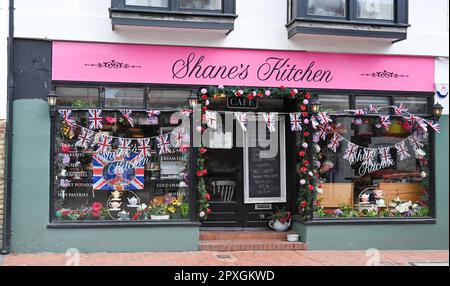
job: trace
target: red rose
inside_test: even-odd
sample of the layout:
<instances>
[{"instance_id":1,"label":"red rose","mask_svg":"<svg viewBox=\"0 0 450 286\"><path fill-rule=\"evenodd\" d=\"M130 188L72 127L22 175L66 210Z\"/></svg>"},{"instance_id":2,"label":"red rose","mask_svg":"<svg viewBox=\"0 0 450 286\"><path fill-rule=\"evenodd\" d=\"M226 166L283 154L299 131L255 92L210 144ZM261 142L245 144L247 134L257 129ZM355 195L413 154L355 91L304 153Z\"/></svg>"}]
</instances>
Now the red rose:
<instances>
[{"instance_id":1,"label":"red rose","mask_svg":"<svg viewBox=\"0 0 450 286\"><path fill-rule=\"evenodd\" d=\"M205 199L209 201L211 198L210 194L208 193L207 192L204 196Z\"/></svg>"},{"instance_id":2,"label":"red rose","mask_svg":"<svg viewBox=\"0 0 450 286\"><path fill-rule=\"evenodd\" d=\"M261 92L260 92L256 95L261 98L265 95Z\"/></svg>"},{"instance_id":3,"label":"red rose","mask_svg":"<svg viewBox=\"0 0 450 286\"><path fill-rule=\"evenodd\" d=\"M305 132L302 134L306 137L309 137L310 135L310 133L306 131L307 132Z\"/></svg>"},{"instance_id":4,"label":"red rose","mask_svg":"<svg viewBox=\"0 0 450 286\"><path fill-rule=\"evenodd\" d=\"M197 176L199 177L203 176L203 172L200 170L198 171L197 172Z\"/></svg>"},{"instance_id":5,"label":"red rose","mask_svg":"<svg viewBox=\"0 0 450 286\"><path fill-rule=\"evenodd\" d=\"M301 105L300 108L301 111L306 111L307 110L307 106L305 105Z\"/></svg>"},{"instance_id":6,"label":"red rose","mask_svg":"<svg viewBox=\"0 0 450 286\"><path fill-rule=\"evenodd\" d=\"M240 97L242 94L238 91L234 94L238 97Z\"/></svg>"},{"instance_id":7,"label":"red rose","mask_svg":"<svg viewBox=\"0 0 450 286\"><path fill-rule=\"evenodd\" d=\"M207 151L207 149L205 148L201 148L200 151L201 154L205 154Z\"/></svg>"},{"instance_id":8,"label":"red rose","mask_svg":"<svg viewBox=\"0 0 450 286\"><path fill-rule=\"evenodd\" d=\"M203 171L203 175L207 175L208 171L206 169L204 170Z\"/></svg>"},{"instance_id":9,"label":"red rose","mask_svg":"<svg viewBox=\"0 0 450 286\"><path fill-rule=\"evenodd\" d=\"M293 90L291 90L290 95L291 97L295 97L296 96L296 92Z\"/></svg>"},{"instance_id":10,"label":"red rose","mask_svg":"<svg viewBox=\"0 0 450 286\"><path fill-rule=\"evenodd\" d=\"M280 89L285 89L285 86L280 86Z\"/></svg>"},{"instance_id":11,"label":"red rose","mask_svg":"<svg viewBox=\"0 0 450 286\"><path fill-rule=\"evenodd\" d=\"M302 201L300 205L302 209L303 208L306 208L308 204L307 203L306 201Z\"/></svg>"},{"instance_id":12,"label":"red rose","mask_svg":"<svg viewBox=\"0 0 450 286\"><path fill-rule=\"evenodd\" d=\"M212 213L211 209L207 208L209 209L206 210L207 214L211 214Z\"/></svg>"},{"instance_id":13,"label":"red rose","mask_svg":"<svg viewBox=\"0 0 450 286\"><path fill-rule=\"evenodd\" d=\"M208 110L208 108L209 107L205 106L203 107L202 108L202 109L204 112Z\"/></svg>"},{"instance_id":14,"label":"red rose","mask_svg":"<svg viewBox=\"0 0 450 286\"><path fill-rule=\"evenodd\" d=\"M254 96L251 94L249 94L248 97L249 100L253 100Z\"/></svg>"},{"instance_id":15,"label":"red rose","mask_svg":"<svg viewBox=\"0 0 450 286\"><path fill-rule=\"evenodd\" d=\"M305 97L306 99L310 99L311 97L310 93L306 93Z\"/></svg>"},{"instance_id":16,"label":"red rose","mask_svg":"<svg viewBox=\"0 0 450 286\"><path fill-rule=\"evenodd\" d=\"M308 117L309 115L307 112L303 112L302 115L302 117Z\"/></svg>"},{"instance_id":17,"label":"red rose","mask_svg":"<svg viewBox=\"0 0 450 286\"><path fill-rule=\"evenodd\" d=\"M300 170L301 173L306 173L307 172L307 168L305 167L301 167Z\"/></svg>"},{"instance_id":18,"label":"red rose","mask_svg":"<svg viewBox=\"0 0 450 286\"><path fill-rule=\"evenodd\" d=\"M309 187L308 187L310 191L313 191L314 190L314 186L313 185L309 185Z\"/></svg>"},{"instance_id":19,"label":"red rose","mask_svg":"<svg viewBox=\"0 0 450 286\"><path fill-rule=\"evenodd\" d=\"M209 97L205 94L206 95L202 95L202 99L205 100Z\"/></svg>"},{"instance_id":20,"label":"red rose","mask_svg":"<svg viewBox=\"0 0 450 286\"><path fill-rule=\"evenodd\" d=\"M303 163L304 166L309 166L309 161L305 160Z\"/></svg>"},{"instance_id":21,"label":"red rose","mask_svg":"<svg viewBox=\"0 0 450 286\"><path fill-rule=\"evenodd\" d=\"M304 157L305 156L305 152L304 151L300 151L299 154L300 157Z\"/></svg>"}]
</instances>

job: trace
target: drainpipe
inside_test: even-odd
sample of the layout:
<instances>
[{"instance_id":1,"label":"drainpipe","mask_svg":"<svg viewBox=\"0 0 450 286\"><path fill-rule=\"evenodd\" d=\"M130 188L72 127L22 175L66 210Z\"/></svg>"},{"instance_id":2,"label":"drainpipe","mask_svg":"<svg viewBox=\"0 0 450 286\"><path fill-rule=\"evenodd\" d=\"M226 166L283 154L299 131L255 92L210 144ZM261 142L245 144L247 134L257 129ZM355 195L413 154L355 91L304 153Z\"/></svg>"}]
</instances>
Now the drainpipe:
<instances>
[{"instance_id":1,"label":"drainpipe","mask_svg":"<svg viewBox=\"0 0 450 286\"><path fill-rule=\"evenodd\" d=\"M7 49L8 53L8 59L7 63L8 67L7 82L7 113L6 136L6 147L5 168L6 180L4 196L4 205L3 228L4 232L3 241L3 248L1 251L2 256L10 253L11 245L11 204L12 182L12 165L13 131L13 92L14 88L13 67L13 56L14 34L14 0L9 0L9 26L8 45Z\"/></svg>"}]
</instances>

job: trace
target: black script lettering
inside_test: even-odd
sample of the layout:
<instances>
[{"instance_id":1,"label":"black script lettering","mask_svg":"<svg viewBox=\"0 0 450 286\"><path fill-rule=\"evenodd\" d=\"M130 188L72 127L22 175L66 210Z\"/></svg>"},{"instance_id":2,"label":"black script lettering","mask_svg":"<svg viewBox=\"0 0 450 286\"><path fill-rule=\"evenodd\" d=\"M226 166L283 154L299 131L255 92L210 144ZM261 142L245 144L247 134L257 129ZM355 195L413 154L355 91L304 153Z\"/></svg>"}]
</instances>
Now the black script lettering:
<instances>
[{"instance_id":1,"label":"black script lettering","mask_svg":"<svg viewBox=\"0 0 450 286\"><path fill-rule=\"evenodd\" d=\"M239 78L243 80L247 78L248 76L250 65L247 65L243 71L239 74ZM243 66L241 63L241 67L243 68Z\"/></svg>"},{"instance_id":2,"label":"black script lettering","mask_svg":"<svg viewBox=\"0 0 450 286\"><path fill-rule=\"evenodd\" d=\"M172 70L173 78L176 78L181 79L186 77L189 71L189 67L190 63L194 60L195 56L195 53L190 53L186 61L182 59L176 61L172 67ZM181 66L178 70L177 67L181 65Z\"/></svg>"},{"instance_id":3,"label":"black script lettering","mask_svg":"<svg viewBox=\"0 0 450 286\"><path fill-rule=\"evenodd\" d=\"M271 57L266 59L266 62L259 67L257 74L258 79L265 81L271 78L274 73L274 72L278 71L279 72L280 69L287 64L288 59L279 58L275 57ZM275 62L272 65L271 62ZM278 78L278 73L277 75Z\"/></svg>"}]
</instances>

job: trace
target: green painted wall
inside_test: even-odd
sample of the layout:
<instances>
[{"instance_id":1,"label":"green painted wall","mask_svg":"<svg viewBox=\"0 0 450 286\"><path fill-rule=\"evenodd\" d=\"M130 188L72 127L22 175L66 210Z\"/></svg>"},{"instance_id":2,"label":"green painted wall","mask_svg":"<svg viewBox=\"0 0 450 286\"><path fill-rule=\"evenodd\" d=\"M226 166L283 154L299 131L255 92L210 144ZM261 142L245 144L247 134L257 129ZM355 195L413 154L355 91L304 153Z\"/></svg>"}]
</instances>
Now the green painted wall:
<instances>
[{"instance_id":1,"label":"green painted wall","mask_svg":"<svg viewBox=\"0 0 450 286\"><path fill-rule=\"evenodd\" d=\"M306 225L299 223L294 223L294 230L298 232L301 236L302 241L307 242L308 248L312 250L343 249L366 249L370 248L385 249L449 249L449 144L449 115L442 117L440 122L441 126L441 133L436 135L436 213L437 223L431 225L417 224L363 225Z\"/></svg>"},{"instance_id":2,"label":"green painted wall","mask_svg":"<svg viewBox=\"0 0 450 286\"><path fill-rule=\"evenodd\" d=\"M39 99L23 99L14 101L14 140L12 172L13 179L12 190L12 252L16 253L31 252L63 252L70 248L76 248L83 252L134 252L157 251L190 251L198 249L199 227L129 228L80 229L47 229L49 218L49 193L50 133L50 123L49 110L47 102Z\"/></svg>"}]
</instances>

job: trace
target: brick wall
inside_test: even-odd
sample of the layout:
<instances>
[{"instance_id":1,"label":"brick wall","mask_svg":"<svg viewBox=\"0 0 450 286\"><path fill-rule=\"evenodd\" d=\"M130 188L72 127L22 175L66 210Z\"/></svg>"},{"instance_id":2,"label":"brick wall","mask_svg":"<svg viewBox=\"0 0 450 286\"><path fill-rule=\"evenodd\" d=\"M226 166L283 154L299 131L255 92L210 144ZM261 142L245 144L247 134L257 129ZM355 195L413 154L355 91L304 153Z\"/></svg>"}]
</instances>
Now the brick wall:
<instances>
[{"instance_id":1,"label":"brick wall","mask_svg":"<svg viewBox=\"0 0 450 286\"><path fill-rule=\"evenodd\" d=\"M5 137L6 125L6 121L2 119L1 121L0 119L0 249L2 248L3 244L3 215L4 203L3 205L4 199L3 201L4 188L5 184L4 183L4 177L5 171L4 173L5 165Z\"/></svg>"}]
</instances>

